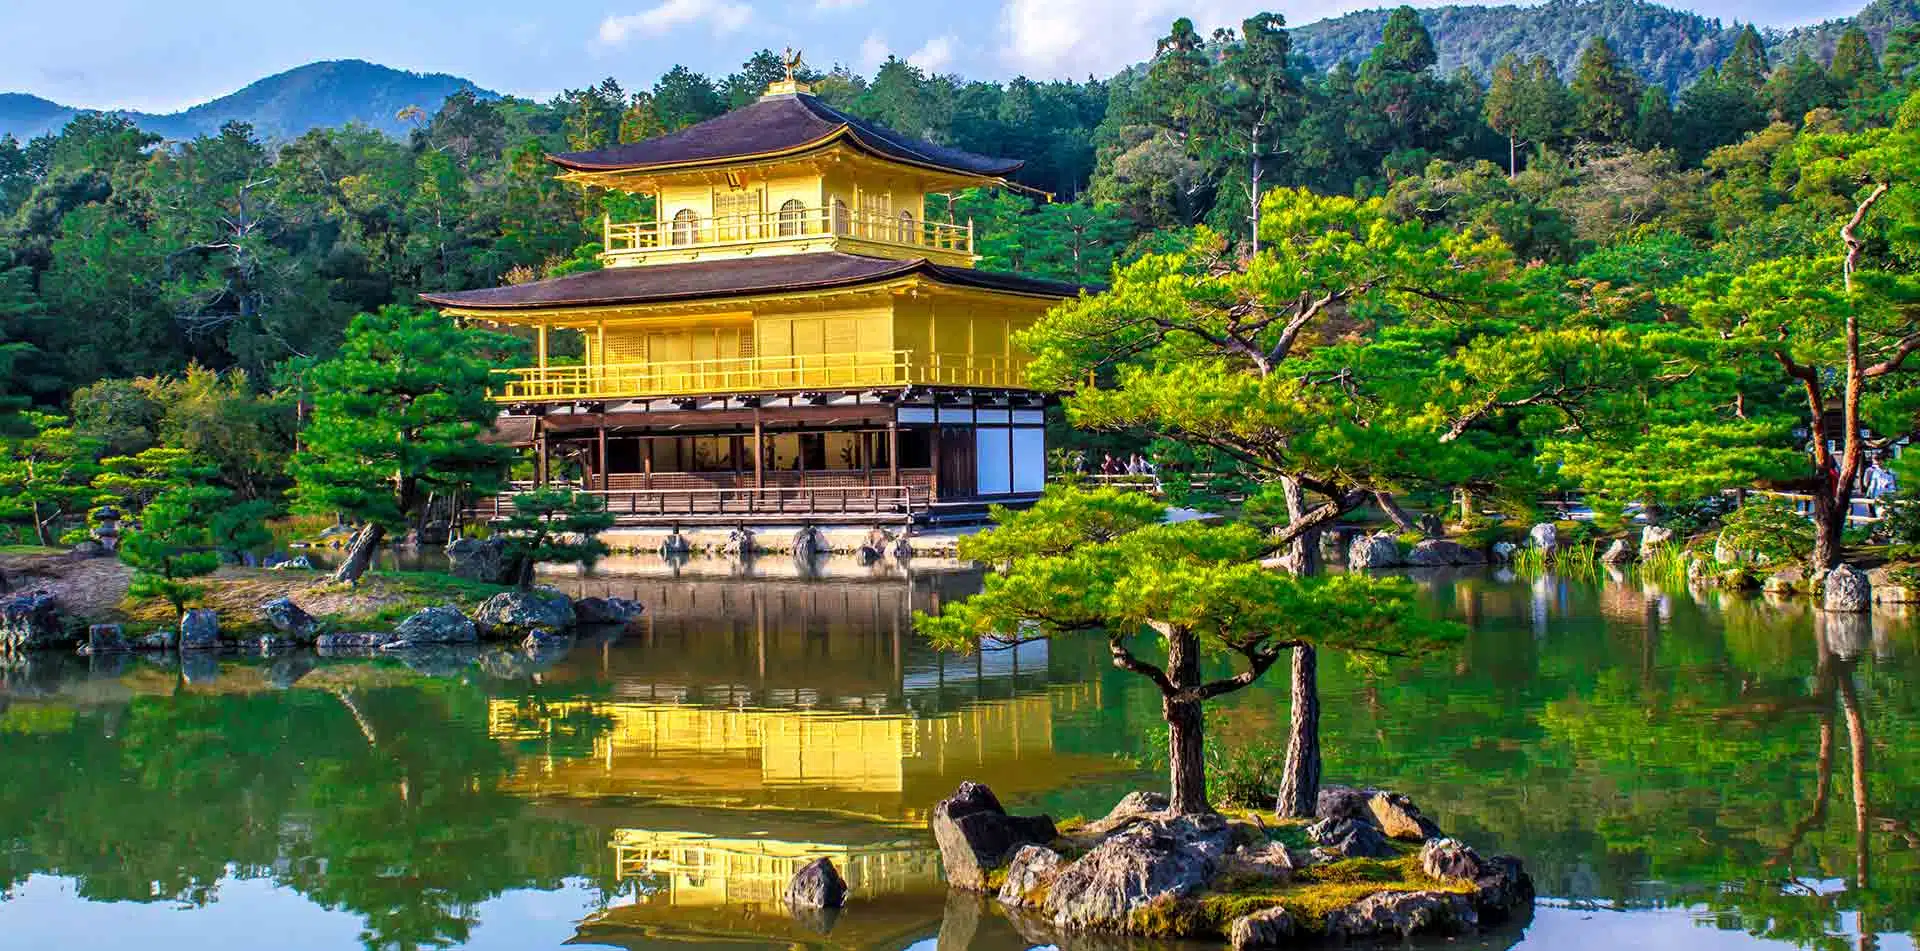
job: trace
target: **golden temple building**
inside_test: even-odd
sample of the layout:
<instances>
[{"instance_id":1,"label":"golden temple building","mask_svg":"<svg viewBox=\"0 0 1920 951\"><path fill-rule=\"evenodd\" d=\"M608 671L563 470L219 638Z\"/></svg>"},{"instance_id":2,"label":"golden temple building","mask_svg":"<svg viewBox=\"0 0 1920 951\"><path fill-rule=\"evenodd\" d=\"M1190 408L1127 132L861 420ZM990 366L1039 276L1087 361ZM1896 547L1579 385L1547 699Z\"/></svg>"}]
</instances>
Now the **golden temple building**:
<instances>
[{"instance_id":1,"label":"golden temple building","mask_svg":"<svg viewBox=\"0 0 1920 951\"><path fill-rule=\"evenodd\" d=\"M556 455L579 461L587 489L603 493L620 524L920 522L981 513L985 504L1029 501L1044 487L1044 393L1031 386L1015 335L1080 287L978 269L972 224L942 220L948 192L1004 184L1024 164L918 141L832 108L791 77L748 106L668 135L599 150L550 156L566 180L650 198L654 220L603 223L602 270L498 288L424 296L447 314L535 331L536 365L510 372L495 394L503 406L501 432L535 448L543 482ZM556 330L580 335L583 359L561 363L549 346Z\"/></svg>"}]
</instances>

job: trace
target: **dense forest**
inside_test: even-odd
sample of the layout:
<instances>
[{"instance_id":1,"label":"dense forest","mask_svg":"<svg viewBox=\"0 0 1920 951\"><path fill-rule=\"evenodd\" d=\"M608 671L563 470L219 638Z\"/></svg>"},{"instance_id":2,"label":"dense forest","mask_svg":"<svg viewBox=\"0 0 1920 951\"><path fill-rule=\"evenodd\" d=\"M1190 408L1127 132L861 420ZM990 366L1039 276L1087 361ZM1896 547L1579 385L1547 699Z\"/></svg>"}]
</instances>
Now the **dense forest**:
<instances>
[{"instance_id":1,"label":"dense forest","mask_svg":"<svg viewBox=\"0 0 1920 951\"><path fill-rule=\"evenodd\" d=\"M935 214L979 224L985 266L1092 283L1122 280L1121 266L1211 242L1241 261L1298 221L1262 222L1260 210L1306 196L1350 196L1366 215L1496 241L1542 280L1616 288L1606 299L1627 314L1663 313L1668 285L1832 244L1832 182L1817 201L1797 174L1802 153L1851 135L1887 135L1912 82L1920 32L1895 32L1880 53L1861 29L1840 36L1831 60L1774 61L1760 32L1742 27L1718 64L1673 96L1596 35L1566 71L1545 54L1502 57L1484 82L1469 70L1441 71L1438 44L1412 9L1398 10L1364 60L1323 68L1300 53L1277 14L1203 36L1184 18L1173 23L1146 65L1104 82L969 81L890 60L869 78L841 68L807 76L824 100L909 134L979 152L1027 158L1023 190L953 194ZM316 129L279 144L244 124L169 144L121 116L82 113L56 135L0 142L0 338L9 367L1 397L105 454L129 454L159 445L187 448L217 466L216 480L244 498L280 503L315 364L334 355L353 316L412 303L419 292L491 286L595 268L601 215L630 220L651 214L641 199L558 183L544 157L551 152L629 142L696 123L752 101L783 70L778 56L762 50L722 78L675 66L645 90L605 81L537 102L458 91L433 111L403 110L403 139L357 125ZM43 434L11 449L14 464L46 451Z\"/></svg>"}]
</instances>

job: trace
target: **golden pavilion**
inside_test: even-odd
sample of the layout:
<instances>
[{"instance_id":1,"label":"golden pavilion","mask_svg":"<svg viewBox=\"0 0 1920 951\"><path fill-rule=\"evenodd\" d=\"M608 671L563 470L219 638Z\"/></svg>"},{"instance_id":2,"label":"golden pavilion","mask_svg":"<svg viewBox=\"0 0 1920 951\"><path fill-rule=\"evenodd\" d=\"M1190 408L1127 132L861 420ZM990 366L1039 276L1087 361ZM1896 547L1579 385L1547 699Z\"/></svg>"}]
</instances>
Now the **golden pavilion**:
<instances>
[{"instance_id":1,"label":"golden pavilion","mask_svg":"<svg viewBox=\"0 0 1920 951\"><path fill-rule=\"evenodd\" d=\"M978 155L910 138L831 108L789 75L753 104L671 134L600 150L552 155L565 180L651 197L655 221L603 223L603 270L522 284L424 297L450 315L534 329L536 365L511 371L497 389L503 436L534 448L541 482L565 459L623 524L918 522L977 515L986 504L1028 501L1041 491L1045 474L1044 393L1030 386L1014 335L1080 287L976 269L973 225L941 220L942 195L961 188L1003 185L1024 163ZM553 331L578 333L583 357L563 363L549 357Z\"/></svg>"}]
</instances>

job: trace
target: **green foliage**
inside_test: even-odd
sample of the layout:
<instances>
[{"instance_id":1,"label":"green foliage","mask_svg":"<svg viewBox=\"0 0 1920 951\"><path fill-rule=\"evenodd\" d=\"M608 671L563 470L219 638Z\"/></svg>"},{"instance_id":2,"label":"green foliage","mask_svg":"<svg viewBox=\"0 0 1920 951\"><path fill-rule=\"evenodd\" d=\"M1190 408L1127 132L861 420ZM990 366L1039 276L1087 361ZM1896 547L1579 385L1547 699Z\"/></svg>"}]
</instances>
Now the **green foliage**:
<instances>
[{"instance_id":1,"label":"green foliage","mask_svg":"<svg viewBox=\"0 0 1920 951\"><path fill-rule=\"evenodd\" d=\"M1207 773L1210 790L1218 805L1264 811L1273 808L1285 759L1285 750L1270 743L1228 747L1216 745L1208 751Z\"/></svg>"},{"instance_id":2,"label":"green foliage","mask_svg":"<svg viewBox=\"0 0 1920 951\"><path fill-rule=\"evenodd\" d=\"M41 546L51 546L58 538L56 524L85 510L94 493L91 485L100 468L96 462L97 445L90 439L76 434L66 420L46 414L26 413L21 420L32 429L28 434L0 437L0 522L24 523Z\"/></svg>"},{"instance_id":3,"label":"green foliage","mask_svg":"<svg viewBox=\"0 0 1920 951\"><path fill-rule=\"evenodd\" d=\"M293 461L297 500L305 510L320 512L337 511L393 530L402 528L431 492L487 493L498 489L508 453L477 438L492 424L497 409L486 394L491 374L519 351L518 341L495 333L458 327L436 313L391 307L355 318L337 355L306 372L313 408L304 448Z\"/></svg>"},{"instance_id":4,"label":"green foliage","mask_svg":"<svg viewBox=\"0 0 1920 951\"><path fill-rule=\"evenodd\" d=\"M614 517L607 513L600 497L559 488L545 487L513 496L513 511L497 528L504 542L506 558L521 569L520 584L530 586L535 564L575 564L589 568L608 553L608 547L595 536L614 525Z\"/></svg>"},{"instance_id":5,"label":"green foliage","mask_svg":"<svg viewBox=\"0 0 1920 951\"><path fill-rule=\"evenodd\" d=\"M1814 551L1813 525L1789 504L1775 499L1761 497L1752 499L1730 512L1723 520L1720 541L1723 546L1746 557L1764 558L1767 564L1804 564Z\"/></svg>"},{"instance_id":6,"label":"green foliage","mask_svg":"<svg viewBox=\"0 0 1920 951\"><path fill-rule=\"evenodd\" d=\"M206 483L215 470L180 450L150 449L135 457L106 459L107 470L95 481L103 503L118 506L131 527L121 535L118 557L135 571L128 591L132 598L161 598L173 606L177 615L205 590L190 579L210 574L220 566L222 550L246 549L265 543L264 504L257 501L235 505L232 491Z\"/></svg>"}]
</instances>

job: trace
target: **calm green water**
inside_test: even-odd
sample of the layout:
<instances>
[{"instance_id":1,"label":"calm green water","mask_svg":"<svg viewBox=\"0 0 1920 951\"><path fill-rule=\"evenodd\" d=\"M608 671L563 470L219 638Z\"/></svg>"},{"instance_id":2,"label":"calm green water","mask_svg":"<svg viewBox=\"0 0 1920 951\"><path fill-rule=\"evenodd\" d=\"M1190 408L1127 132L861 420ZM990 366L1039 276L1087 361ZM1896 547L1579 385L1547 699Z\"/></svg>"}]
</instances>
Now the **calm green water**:
<instances>
[{"instance_id":1,"label":"calm green water","mask_svg":"<svg viewBox=\"0 0 1920 951\"><path fill-rule=\"evenodd\" d=\"M561 658L450 653L416 660L229 656L181 669L144 661L37 657L0 669L0 948L645 948L718 943L762 947L1013 949L1034 945L991 909L945 896L924 824L926 808L965 778L985 779L1012 804L1064 815L1102 813L1124 790L1155 784L1158 700L1138 680L1105 665L1101 644L1066 642L981 657L942 657L912 636L907 613L966 593L970 577L709 578L643 565L653 576L577 581L580 588L641 598L653 616L617 641L584 642ZM1547 900L1528 927L1462 945L1501 948L1910 948L1920 925L1920 640L1903 617L1832 627L1799 608L1621 584L1530 583L1473 575L1427 580L1435 610L1467 620L1473 637L1453 655L1374 671L1323 661L1328 780L1383 783L1409 792L1448 829L1484 848L1523 855ZM795 865L824 853L850 872L861 897L825 934L787 918L773 900ZM1208 724L1229 745L1277 741L1287 716L1283 681L1235 696Z\"/></svg>"}]
</instances>

